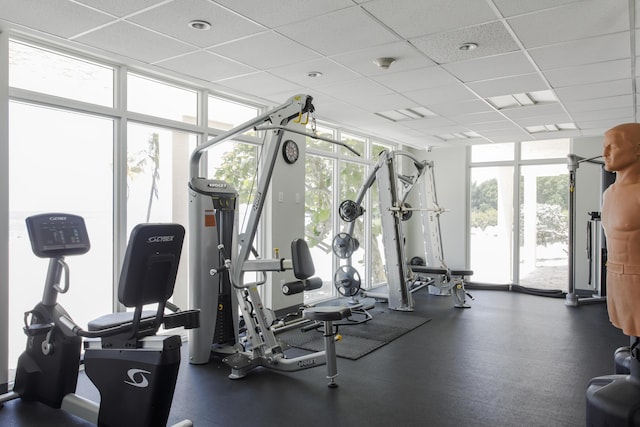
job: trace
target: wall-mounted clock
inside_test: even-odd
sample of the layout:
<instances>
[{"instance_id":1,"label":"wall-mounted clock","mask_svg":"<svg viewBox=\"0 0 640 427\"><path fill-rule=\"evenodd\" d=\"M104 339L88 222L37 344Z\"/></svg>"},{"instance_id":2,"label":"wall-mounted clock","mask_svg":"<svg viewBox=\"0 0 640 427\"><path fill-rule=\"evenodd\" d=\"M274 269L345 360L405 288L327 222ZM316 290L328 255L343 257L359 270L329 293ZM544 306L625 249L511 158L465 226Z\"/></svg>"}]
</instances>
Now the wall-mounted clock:
<instances>
[{"instance_id":1,"label":"wall-mounted clock","mask_svg":"<svg viewBox=\"0 0 640 427\"><path fill-rule=\"evenodd\" d=\"M286 140L283 144L283 155L284 159L287 163L292 164L298 160L299 156L299 148L295 141L291 140Z\"/></svg>"}]
</instances>

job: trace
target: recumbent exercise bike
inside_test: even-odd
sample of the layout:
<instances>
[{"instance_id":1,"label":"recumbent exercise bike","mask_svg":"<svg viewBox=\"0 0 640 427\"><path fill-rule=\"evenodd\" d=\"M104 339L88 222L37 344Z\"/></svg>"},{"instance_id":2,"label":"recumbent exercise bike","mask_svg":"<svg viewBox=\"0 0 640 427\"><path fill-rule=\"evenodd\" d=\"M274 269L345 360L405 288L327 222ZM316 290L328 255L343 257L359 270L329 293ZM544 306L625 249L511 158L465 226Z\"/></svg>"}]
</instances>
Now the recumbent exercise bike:
<instances>
[{"instance_id":1,"label":"recumbent exercise bike","mask_svg":"<svg viewBox=\"0 0 640 427\"><path fill-rule=\"evenodd\" d=\"M13 390L0 397L0 404L18 397L24 401L37 401L54 408L59 408L100 426L165 426L168 419L178 374L182 341L179 335L155 335L161 325L168 329L180 327L190 329L199 327L199 311L193 310L164 314L165 307L178 308L166 300L172 296L185 233L184 227L178 224L139 224L132 230L125 256L118 288L118 299L125 307L135 307L135 311L109 314L89 322L88 331L79 327L57 301L57 295L69 290L69 269L63 257L88 253L90 244L84 218L75 215L55 213L32 216L26 219L32 250L38 257L50 259L42 301L25 314L24 332L28 336L26 349L19 358ZM100 393L100 405L75 394L84 337L84 370ZM143 310L143 305L157 304L157 311ZM184 420L175 426L192 426L192 421ZM61 285L63 271L65 282Z\"/></svg>"}]
</instances>

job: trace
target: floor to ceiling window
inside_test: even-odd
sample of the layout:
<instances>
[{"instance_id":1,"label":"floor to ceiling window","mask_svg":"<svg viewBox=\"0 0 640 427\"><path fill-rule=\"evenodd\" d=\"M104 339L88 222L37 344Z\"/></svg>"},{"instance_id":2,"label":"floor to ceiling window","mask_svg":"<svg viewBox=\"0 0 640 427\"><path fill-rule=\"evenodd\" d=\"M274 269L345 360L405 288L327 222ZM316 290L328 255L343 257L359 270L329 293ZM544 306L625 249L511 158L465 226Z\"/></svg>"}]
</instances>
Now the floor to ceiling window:
<instances>
[{"instance_id":1,"label":"floor to ceiling window","mask_svg":"<svg viewBox=\"0 0 640 427\"><path fill-rule=\"evenodd\" d=\"M114 68L16 41L10 40L9 45L9 84L15 94L9 108L9 215L10 219L9 256L9 367L14 367L20 352L24 349L25 339L22 329L24 312L31 309L41 299L47 270L47 261L38 258L32 253L24 219L30 215L49 212L77 213L85 218L91 243L91 250L85 256L69 257L70 279L70 290L58 298L79 323L84 323L99 315L112 311L113 185L114 120L108 117L49 106L58 103L70 106L87 105L87 109L113 106ZM21 100L28 97L35 92L44 103L37 105Z\"/></svg>"},{"instance_id":2,"label":"floor to ceiling window","mask_svg":"<svg viewBox=\"0 0 640 427\"><path fill-rule=\"evenodd\" d=\"M112 267L113 230L112 226L113 120L54 109L13 102L10 105L10 173L9 199L10 225L9 326L10 332L9 353L9 366L15 366L19 353L24 350L25 338L22 332L24 312L30 310L41 299L47 270L47 261L32 254L24 219L31 215L49 212L73 213L85 217L92 249L86 255L71 257L67 260L70 270L70 291L59 297L59 301L79 324L85 324L90 320L112 310ZM33 133L34 124L44 131Z\"/></svg>"},{"instance_id":3,"label":"floor to ceiling window","mask_svg":"<svg viewBox=\"0 0 640 427\"><path fill-rule=\"evenodd\" d=\"M569 152L569 140L553 140L471 146L470 197L470 265L474 272L473 282L502 284L513 283L533 288L566 290L568 269L568 171L566 165L566 156Z\"/></svg>"}]
</instances>

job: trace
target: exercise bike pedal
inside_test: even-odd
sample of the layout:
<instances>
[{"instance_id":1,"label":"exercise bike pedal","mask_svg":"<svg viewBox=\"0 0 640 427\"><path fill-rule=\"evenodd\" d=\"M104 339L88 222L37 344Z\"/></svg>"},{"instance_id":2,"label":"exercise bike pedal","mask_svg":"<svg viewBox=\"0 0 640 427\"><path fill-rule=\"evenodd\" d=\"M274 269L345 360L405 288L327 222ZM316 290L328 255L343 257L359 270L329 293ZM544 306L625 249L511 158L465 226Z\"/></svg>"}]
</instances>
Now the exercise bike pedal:
<instances>
[{"instance_id":1,"label":"exercise bike pedal","mask_svg":"<svg viewBox=\"0 0 640 427\"><path fill-rule=\"evenodd\" d=\"M23 331L27 336L31 337L48 334L52 329L54 327L54 323L42 324L44 323L37 323L22 327Z\"/></svg>"}]
</instances>

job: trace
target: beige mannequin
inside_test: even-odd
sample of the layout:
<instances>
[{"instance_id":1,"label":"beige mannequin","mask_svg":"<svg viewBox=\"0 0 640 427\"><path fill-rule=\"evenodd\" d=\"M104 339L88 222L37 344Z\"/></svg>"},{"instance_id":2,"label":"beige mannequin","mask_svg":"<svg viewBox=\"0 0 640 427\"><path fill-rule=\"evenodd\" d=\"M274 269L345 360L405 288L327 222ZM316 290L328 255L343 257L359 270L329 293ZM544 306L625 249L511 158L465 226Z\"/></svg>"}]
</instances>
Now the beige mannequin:
<instances>
[{"instance_id":1,"label":"beige mannequin","mask_svg":"<svg viewBox=\"0 0 640 427\"><path fill-rule=\"evenodd\" d=\"M603 154L606 170L616 172L616 181L603 193L602 223L607 241L607 304L609 316L613 325L621 329L625 335L640 336L640 124L630 123L616 126L605 133Z\"/></svg>"}]
</instances>

